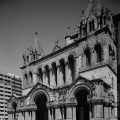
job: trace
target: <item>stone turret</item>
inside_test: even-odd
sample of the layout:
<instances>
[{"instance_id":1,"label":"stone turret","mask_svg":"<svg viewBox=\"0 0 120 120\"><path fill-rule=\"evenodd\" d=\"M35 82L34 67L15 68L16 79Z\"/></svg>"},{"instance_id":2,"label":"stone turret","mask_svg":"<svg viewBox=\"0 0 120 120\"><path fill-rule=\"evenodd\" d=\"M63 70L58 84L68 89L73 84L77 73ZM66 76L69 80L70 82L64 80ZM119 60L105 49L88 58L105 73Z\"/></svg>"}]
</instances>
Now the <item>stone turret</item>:
<instances>
[{"instance_id":1,"label":"stone turret","mask_svg":"<svg viewBox=\"0 0 120 120\"><path fill-rule=\"evenodd\" d=\"M66 46L74 42L73 38L72 40L71 38L70 31L70 27L68 27L68 29L67 33L65 37L65 44Z\"/></svg>"},{"instance_id":2,"label":"stone turret","mask_svg":"<svg viewBox=\"0 0 120 120\"><path fill-rule=\"evenodd\" d=\"M31 48L26 49L28 50L24 52L23 57L23 64L25 65L35 60L42 58L44 55L43 49L41 47L38 40L37 34L36 32L36 36L33 42L30 47Z\"/></svg>"},{"instance_id":3,"label":"stone turret","mask_svg":"<svg viewBox=\"0 0 120 120\"><path fill-rule=\"evenodd\" d=\"M44 54L43 50L40 45L38 39L37 34L36 32L36 36L31 46L30 47L30 51L31 59L34 60L38 59L44 56Z\"/></svg>"}]
</instances>

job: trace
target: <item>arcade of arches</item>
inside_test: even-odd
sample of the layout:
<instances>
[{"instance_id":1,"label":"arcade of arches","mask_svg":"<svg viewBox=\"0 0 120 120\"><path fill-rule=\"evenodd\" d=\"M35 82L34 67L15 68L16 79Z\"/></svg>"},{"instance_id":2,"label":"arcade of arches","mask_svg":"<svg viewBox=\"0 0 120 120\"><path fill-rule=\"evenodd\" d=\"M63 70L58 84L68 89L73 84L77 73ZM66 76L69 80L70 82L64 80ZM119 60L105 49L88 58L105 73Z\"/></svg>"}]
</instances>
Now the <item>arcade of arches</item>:
<instances>
[{"instance_id":1,"label":"arcade of arches","mask_svg":"<svg viewBox=\"0 0 120 120\"><path fill-rule=\"evenodd\" d=\"M111 115L114 115L115 109L114 105L110 103L112 102L110 101L114 101L113 93L109 92L109 87L104 81L100 80L97 82L93 80L93 81L86 80L83 78L81 79L77 79L71 85L64 88L51 89L47 87L46 88L43 84L39 83L36 85L34 90L29 93L29 97L30 95L31 97L24 98L23 96L19 102L20 99L11 100L8 111L9 113L9 120L58 120L89 120L93 119L95 120L99 118L102 119L110 118ZM24 103L21 102L23 99ZM79 84L80 80L82 82ZM105 98L109 98L110 99L105 99Z\"/></svg>"}]
</instances>

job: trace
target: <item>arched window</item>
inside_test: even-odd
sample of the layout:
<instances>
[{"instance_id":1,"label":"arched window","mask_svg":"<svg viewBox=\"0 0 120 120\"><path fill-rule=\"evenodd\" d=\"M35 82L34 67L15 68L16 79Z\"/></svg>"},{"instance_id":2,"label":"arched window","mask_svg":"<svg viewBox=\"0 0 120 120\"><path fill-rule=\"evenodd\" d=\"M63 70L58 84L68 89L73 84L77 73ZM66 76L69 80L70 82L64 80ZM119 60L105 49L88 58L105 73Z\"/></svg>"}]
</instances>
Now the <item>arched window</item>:
<instances>
[{"instance_id":1,"label":"arched window","mask_svg":"<svg viewBox=\"0 0 120 120\"><path fill-rule=\"evenodd\" d=\"M94 20L93 20L89 22L89 28L90 32L94 31Z\"/></svg>"},{"instance_id":2,"label":"arched window","mask_svg":"<svg viewBox=\"0 0 120 120\"><path fill-rule=\"evenodd\" d=\"M71 54L68 58L69 64L69 68L71 72L72 81L74 81L75 77L75 62L73 54L72 56Z\"/></svg>"},{"instance_id":3,"label":"arched window","mask_svg":"<svg viewBox=\"0 0 120 120\"><path fill-rule=\"evenodd\" d=\"M30 78L30 82L32 85L33 81L33 76L32 72L29 73Z\"/></svg>"},{"instance_id":4,"label":"arched window","mask_svg":"<svg viewBox=\"0 0 120 120\"><path fill-rule=\"evenodd\" d=\"M96 61L97 63L102 61L102 49L100 44L97 44L94 49L95 49L95 55Z\"/></svg>"},{"instance_id":5,"label":"arched window","mask_svg":"<svg viewBox=\"0 0 120 120\"><path fill-rule=\"evenodd\" d=\"M89 66L91 63L91 54L89 49L87 48L84 52L84 54L86 58L85 57L85 62L86 66Z\"/></svg>"},{"instance_id":6,"label":"arched window","mask_svg":"<svg viewBox=\"0 0 120 120\"><path fill-rule=\"evenodd\" d=\"M26 82L26 86L28 86L28 77L26 72L24 77Z\"/></svg>"},{"instance_id":7,"label":"arched window","mask_svg":"<svg viewBox=\"0 0 120 120\"><path fill-rule=\"evenodd\" d=\"M52 68L53 68L52 72L55 78L55 86L57 86L57 67L55 62L52 63Z\"/></svg>"},{"instance_id":8,"label":"arched window","mask_svg":"<svg viewBox=\"0 0 120 120\"><path fill-rule=\"evenodd\" d=\"M45 67L47 80L48 80L47 83L48 81L48 85L50 85L50 73L49 66L47 64Z\"/></svg>"},{"instance_id":9,"label":"arched window","mask_svg":"<svg viewBox=\"0 0 120 120\"><path fill-rule=\"evenodd\" d=\"M41 68L39 68L38 71L38 81L39 81L43 83L43 73Z\"/></svg>"},{"instance_id":10,"label":"arched window","mask_svg":"<svg viewBox=\"0 0 120 120\"><path fill-rule=\"evenodd\" d=\"M63 84L65 84L65 64L64 59L61 59L60 62L60 71L62 72L63 80Z\"/></svg>"}]
</instances>

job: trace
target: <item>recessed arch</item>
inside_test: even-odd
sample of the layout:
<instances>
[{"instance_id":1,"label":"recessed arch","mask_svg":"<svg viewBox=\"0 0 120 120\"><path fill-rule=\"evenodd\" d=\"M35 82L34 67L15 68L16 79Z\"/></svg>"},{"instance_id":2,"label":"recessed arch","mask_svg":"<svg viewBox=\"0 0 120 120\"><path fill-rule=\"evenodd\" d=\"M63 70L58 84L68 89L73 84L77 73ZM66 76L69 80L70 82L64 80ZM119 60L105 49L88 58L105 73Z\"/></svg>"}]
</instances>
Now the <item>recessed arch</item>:
<instances>
[{"instance_id":1,"label":"recessed arch","mask_svg":"<svg viewBox=\"0 0 120 120\"><path fill-rule=\"evenodd\" d=\"M46 97L48 102L49 100L50 102L50 97L48 93L45 89L41 88L39 88L35 90L31 95L30 99L30 103L33 104L35 103L35 99L37 99L37 98L40 94L44 94Z\"/></svg>"},{"instance_id":2,"label":"recessed arch","mask_svg":"<svg viewBox=\"0 0 120 120\"><path fill-rule=\"evenodd\" d=\"M68 57L68 63L69 63L68 67L70 71L70 74L73 82L75 79L75 68L76 70L75 66L76 67L75 63L75 59L74 55L70 54Z\"/></svg>"},{"instance_id":3,"label":"recessed arch","mask_svg":"<svg viewBox=\"0 0 120 120\"><path fill-rule=\"evenodd\" d=\"M38 78L38 82L39 81L43 83L43 74L42 69L43 68L39 67L37 72L38 74L37 73Z\"/></svg>"},{"instance_id":4,"label":"recessed arch","mask_svg":"<svg viewBox=\"0 0 120 120\"><path fill-rule=\"evenodd\" d=\"M42 89L36 89L33 94L32 94L30 99L30 103L33 102L31 103L36 104L37 108L36 113L36 120L40 120L40 119L44 120L48 120L48 111L46 103L47 105L47 101L49 101L50 100L49 95L46 90Z\"/></svg>"},{"instance_id":5,"label":"recessed arch","mask_svg":"<svg viewBox=\"0 0 120 120\"><path fill-rule=\"evenodd\" d=\"M79 84L73 87L70 91L70 97L75 97L75 95L78 91L83 90L87 90L90 95L90 89L91 91L90 86L89 86L84 83L80 83L82 84Z\"/></svg>"},{"instance_id":6,"label":"recessed arch","mask_svg":"<svg viewBox=\"0 0 120 120\"><path fill-rule=\"evenodd\" d=\"M89 120L89 105L87 101L87 97L90 93L90 87L84 83L80 84L78 84L78 85L72 88L71 93L71 97L75 97L77 101L76 112L76 120L81 120L79 119L85 120Z\"/></svg>"},{"instance_id":7,"label":"recessed arch","mask_svg":"<svg viewBox=\"0 0 120 120\"><path fill-rule=\"evenodd\" d=\"M16 101L12 101L11 106L14 108L12 109L16 109L17 105Z\"/></svg>"},{"instance_id":8,"label":"recessed arch","mask_svg":"<svg viewBox=\"0 0 120 120\"><path fill-rule=\"evenodd\" d=\"M30 80L30 84L34 83L33 82L33 74L32 69L30 72L29 70L29 75L30 79L28 80Z\"/></svg>"},{"instance_id":9,"label":"recessed arch","mask_svg":"<svg viewBox=\"0 0 120 120\"><path fill-rule=\"evenodd\" d=\"M94 48L95 55L96 61L97 63L102 61L102 56L103 58L102 54L103 56L102 52L103 53L102 49L101 44L97 43Z\"/></svg>"},{"instance_id":10,"label":"recessed arch","mask_svg":"<svg viewBox=\"0 0 120 120\"><path fill-rule=\"evenodd\" d=\"M84 60L83 58L84 61L82 62L85 62L85 66L89 66L91 63L91 55L90 48L86 48L84 51Z\"/></svg>"}]
</instances>

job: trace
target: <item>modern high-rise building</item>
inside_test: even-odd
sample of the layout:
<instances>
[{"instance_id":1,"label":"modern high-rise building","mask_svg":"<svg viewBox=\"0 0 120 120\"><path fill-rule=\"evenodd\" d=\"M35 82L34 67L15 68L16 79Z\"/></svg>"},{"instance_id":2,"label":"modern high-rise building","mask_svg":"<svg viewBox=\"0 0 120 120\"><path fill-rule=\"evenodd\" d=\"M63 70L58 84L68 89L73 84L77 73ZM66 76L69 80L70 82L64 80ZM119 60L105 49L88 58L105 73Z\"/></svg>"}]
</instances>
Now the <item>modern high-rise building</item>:
<instances>
[{"instance_id":1,"label":"modern high-rise building","mask_svg":"<svg viewBox=\"0 0 120 120\"><path fill-rule=\"evenodd\" d=\"M38 37L36 36L33 43L30 47L23 55L23 66L21 67L23 80L23 96L19 97L13 95L8 104L8 108L9 120L67 120L116 120L120 119L119 114L119 106L120 100L119 93L119 77L117 81L117 75L120 72L117 73L118 58L119 48L120 45L118 41L119 37L119 15L113 15L111 11L105 7L101 0L90 0L82 14L79 24L77 26L77 32L71 35L68 27L68 32L65 38L65 47L60 48L57 41L52 51L49 55L45 55L43 50L39 43Z\"/></svg>"},{"instance_id":2,"label":"modern high-rise building","mask_svg":"<svg viewBox=\"0 0 120 120\"><path fill-rule=\"evenodd\" d=\"M22 79L18 76L8 73L0 71L0 120L8 120L7 105L7 103L10 98L13 94L16 94L16 96L21 96L22 94Z\"/></svg>"}]
</instances>

